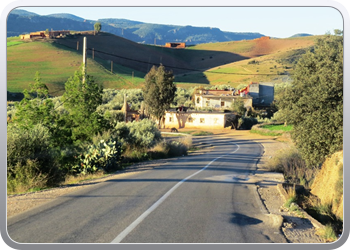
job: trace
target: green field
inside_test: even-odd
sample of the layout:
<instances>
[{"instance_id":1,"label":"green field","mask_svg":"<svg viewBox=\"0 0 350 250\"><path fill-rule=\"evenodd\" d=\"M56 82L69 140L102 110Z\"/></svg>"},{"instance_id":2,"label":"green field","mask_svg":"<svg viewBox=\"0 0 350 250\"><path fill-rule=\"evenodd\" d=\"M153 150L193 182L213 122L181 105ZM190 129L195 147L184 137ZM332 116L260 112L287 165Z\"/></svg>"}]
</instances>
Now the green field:
<instances>
[{"instance_id":1,"label":"green field","mask_svg":"<svg viewBox=\"0 0 350 250\"><path fill-rule=\"evenodd\" d=\"M62 95L64 91L64 83L80 68L82 61L82 55L74 50L70 50L65 47L61 47L47 42L29 42L18 44L14 46L7 47L7 90L11 92L21 92L29 87L29 83L33 82L36 71L40 72L42 80L48 87L50 95ZM116 64L113 65L113 73L111 73L111 65L106 61L101 60L97 61L88 58L87 69L88 74L93 76L95 80L103 84L104 88L138 88L143 82L144 73L139 72ZM12 41L9 43L16 43L16 41ZM132 75L133 70L134 72L134 78ZM107 63L109 67L107 71Z\"/></svg>"},{"instance_id":2,"label":"green field","mask_svg":"<svg viewBox=\"0 0 350 250\"><path fill-rule=\"evenodd\" d=\"M185 73L175 74L175 83L180 87L187 87L215 85L228 85L235 87L241 84L248 84L252 82L273 82L277 83L289 81L293 70L293 62L306 50L313 44L315 38L271 39L267 45L251 41L228 42L220 43L202 44L182 49L170 49L159 46L141 45L109 34L98 37L89 37L90 46L101 46L105 51L113 50L116 46L132 58L140 56L142 62L147 58L162 58L165 65L173 63L189 70ZM17 37L7 38L7 89L11 92L22 92L33 81L36 71L40 72L43 82L48 86L50 94L55 96L64 94L64 84L82 64L82 52L64 45L42 40L23 42ZM147 67L138 67L137 65L132 69L133 63L128 67L115 63L111 64L110 58L91 58L91 52L88 56L87 72L106 88L142 88L144 77L147 72ZM73 43L77 40L59 40L67 43ZM252 63L253 59L257 63Z\"/></svg>"},{"instance_id":3,"label":"green field","mask_svg":"<svg viewBox=\"0 0 350 250\"><path fill-rule=\"evenodd\" d=\"M7 43L7 47L9 47L17 45L24 43L20 41L8 41Z\"/></svg>"},{"instance_id":4,"label":"green field","mask_svg":"<svg viewBox=\"0 0 350 250\"><path fill-rule=\"evenodd\" d=\"M281 131L288 132L292 130L293 128L293 126L291 125L284 126L283 124L279 125L267 124L269 125L264 125L260 127L266 129L273 131Z\"/></svg>"}]
</instances>

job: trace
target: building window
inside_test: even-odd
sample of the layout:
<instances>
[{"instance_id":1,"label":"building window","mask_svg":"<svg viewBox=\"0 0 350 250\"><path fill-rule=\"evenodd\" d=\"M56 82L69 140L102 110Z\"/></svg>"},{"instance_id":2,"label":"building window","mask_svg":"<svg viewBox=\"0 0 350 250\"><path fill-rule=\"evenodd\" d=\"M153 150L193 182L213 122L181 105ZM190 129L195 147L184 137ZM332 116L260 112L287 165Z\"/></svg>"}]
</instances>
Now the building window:
<instances>
[{"instance_id":1,"label":"building window","mask_svg":"<svg viewBox=\"0 0 350 250\"><path fill-rule=\"evenodd\" d=\"M200 102L200 97L198 97L197 100L197 104L201 103Z\"/></svg>"},{"instance_id":2,"label":"building window","mask_svg":"<svg viewBox=\"0 0 350 250\"><path fill-rule=\"evenodd\" d=\"M193 118L192 117L188 117L188 121L189 123L193 123Z\"/></svg>"},{"instance_id":3,"label":"building window","mask_svg":"<svg viewBox=\"0 0 350 250\"><path fill-rule=\"evenodd\" d=\"M172 117L169 117L169 122L172 122Z\"/></svg>"},{"instance_id":4,"label":"building window","mask_svg":"<svg viewBox=\"0 0 350 250\"><path fill-rule=\"evenodd\" d=\"M205 123L205 119L204 118L200 118L200 123Z\"/></svg>"},{"instance_id":5,"label":"building window","mask_svg":"<svg viewBox=\"0 0 350 250\"><path fill-rule=\"evenodd\" d=\"M221 107L224 107L225 106L225 102L223 101L221 101Z\"/></svg>"}]
</instances>

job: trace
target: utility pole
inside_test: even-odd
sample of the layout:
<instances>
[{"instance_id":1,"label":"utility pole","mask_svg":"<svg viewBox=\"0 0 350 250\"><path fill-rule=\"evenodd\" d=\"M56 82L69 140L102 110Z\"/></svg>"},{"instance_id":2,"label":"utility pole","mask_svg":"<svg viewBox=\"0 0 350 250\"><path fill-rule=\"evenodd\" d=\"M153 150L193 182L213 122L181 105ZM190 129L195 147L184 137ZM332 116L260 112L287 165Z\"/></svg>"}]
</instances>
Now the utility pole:
<instances>
[{"instance_id":1,"label":"utility pole","mask_svg":"<svg viewBox=\"0 0 350 250\"><path fill-rule=\"evenodd\" d=\"M113 73L113 61L111 61L111 73Z\"/></svg>"},{"instance_id":2,"label":"utility pole","mask_svg":"<svg viewBox=\"0 0 350 250\"><path fill-rule=\"evenodd\" d=\"M77 41L77 50L79 50L79 41Z\"/></svg>"},{"instance_id":3,"label":"utility pole","mask_svg":"<svg viewBox=\"0 0 350 250\"><path fill-rule=\"evenodd\" d=\"M134 71L132 71L132 83L134 83Z\"/></svg>"},{"instance_id":4,"label":"utility pole","mask_svg":"<svg viewBox=\"0 0 350 250\"><path fill-rule=\"evenodd\" d=\"M94 59L94 48L92 48L92 59Z\"/></svg>"},{"instance_id":5,"label":"utility pole","mask_svg":"<svg viewBox=\"0 0 350 250\"><path fill-rule=\"evenodd\" d=\"M83 67L82 71L83 69L82 75L83 73L83 83L85 83L86 73L87 60L86 45L86 37L84 37L83 40Z\"/></svg>"},{"instance_id":6,"label":"utility pole","mask_svg":"<svg viewBox=\"0 0 350 250\"><path fill-rule=\"evenodd\" d=\"M124 94L124 106L123 107L125 108L124 113L124 121L126 124L127 120L127 109L128 111L127 106L127 102L126 98L127 98L126 94Z\"/></svg>"}]
</instances>

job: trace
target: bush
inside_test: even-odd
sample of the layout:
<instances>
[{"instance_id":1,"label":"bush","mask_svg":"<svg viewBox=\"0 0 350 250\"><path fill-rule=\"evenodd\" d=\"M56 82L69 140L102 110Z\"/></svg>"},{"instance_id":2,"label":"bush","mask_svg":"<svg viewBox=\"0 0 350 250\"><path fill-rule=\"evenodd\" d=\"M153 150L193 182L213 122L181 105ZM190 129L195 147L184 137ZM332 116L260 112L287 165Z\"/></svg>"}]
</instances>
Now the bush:
<instances>
[{"instance_id":1,"label":"bush","mask_svg":"<svg viewBox=\"0 0 350 250\"><path fill-rule=\"evenodd\" d=\"M107 110L104 114L104 118L109 122L112 127L116 126L119 122L123 122L124 121L125 113L123 111L117 110L110 110L112 111Z\"/></svg>"},{"instance_id":2,"label":"bush","mask_svg":"<svg viewBox=\"0 0 350 250\"><path fill-rule=\"evenodd\" d=\"M188 150L192 147L192 141L191 137L185 137L187 138L182 138L178 140L172 140L170 141L164 140L160 142L154 147L149 151L149 154L150 158L159 158L172 157L183 156L188 154Z\"/></svg>"},{"instance_id":3,"label":"bush","mask_svg":"<svg viewBox=\"0 0 350 250\"><path fill-rule=\"evenodd\" d=\"M145 119L138 122L126 123L129 128L131 140L130 140L133 147L138 148L150 148L154 146L161 138L161 134L157 127L156 123L151 120Z\"/></svg>"},{"instance_id":4,"label":"bush","mask_svg":"<svg viewBox=\"0 0 350 250\"><path fill-rule=\"evenodd\" d=\"M314 180L316 170L307 166L305 161L302 157L298 150L294 148L290 148L282 151L274 157L270 159L267 164L269 169L272 171L280 172L284 174L285 179L290 183L299 184L307 187L311 186L313 180Z\"/></svg>"},{"instance_id":5,"label":"bush","mask_svg":"<svg viewBox=\"0 0 350 250\"><path fill-rule=\"evenodd\" d=\"M38 173L47 175L49 183L53 184L56 183L59 173L57 164L55 158L55 154L51 146L51 136L48 129L40 124L36 124L32 129L21 129L15 126L8 126L7 135L7 159L8 173L11 177L16 178L16 173L20 173L20 170L13 171L21 166L25 167L28 163L28 160L35 161L35 165Z\"/></svg>"},{"instance_id":6,"label":"bush","mask_svg":"<svg viewBox=\"0 0 350 250\"><path fill-rule=\"evenodd\" d=\"M252 128L252 126L258 123L258 120L256 118L250 117L241 117L243 118L239 118L238 126L240 129L244 129L248 130Z\"/></svg>"},{"instance_id":7,"label":"bush","mask_svg":"<svg viewBox=\"0 0 350 250\"><path fill-rule=\"evenodd\" d=\"M84 154L79 155L79 165L74 166L74 171L79 174L90 174L98 171L99 170L109 171L114 170L120 168L121 154L122 152L120 143L114 140L106 141L102 140L96 145L90 145Z\"/></svg>"},{"instance_id":8,"label":"bush","mask_svg":"<svg viewBox=\"0 0 350 250\"><path fill-rule=\"evenodd\" d=\"M42 188L45 187L48 180L47 174L43 174L40 170L40 166L38 162L34 160L27 159L26 163L23 165L19 162L14 166L9 167L9 170L7 174L7 193L9 194L16 193L20 193Z\"/></svg>"},{"instance_id":9,"label":"bush","mask_svg":"<svg viewBox=\"0 0 350 250\"><path fill-rule=\"evenodd\" d=\"M180 141L172 141L167 144L168 148L168 156L171 157L182 156L187 155L188 149L185 144Z\"/></svg>"},{"instance_id":10,"label":"bush","mask_svg":"<svg viewBox=\"0 0 350 250\"><path fill-rule=\"evenodd\" d=\"M124 147L129 147L133 149L141 150L144 149L148 149L154 146L161 138L161 134L157 127L156 123L151 120L145 119L140 121L136 121L129 123L122 122L117 124L115 128L115 132L116 136L121 142L125 143Z\"/></svg>"}]
</instances>

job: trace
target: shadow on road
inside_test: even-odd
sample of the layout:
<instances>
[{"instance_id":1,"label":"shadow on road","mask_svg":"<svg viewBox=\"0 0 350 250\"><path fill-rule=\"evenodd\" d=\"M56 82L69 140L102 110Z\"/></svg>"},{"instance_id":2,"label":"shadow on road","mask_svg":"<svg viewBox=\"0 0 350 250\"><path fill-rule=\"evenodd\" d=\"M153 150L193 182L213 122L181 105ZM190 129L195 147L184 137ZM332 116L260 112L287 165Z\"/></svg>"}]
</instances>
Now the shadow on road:
<instances>
[{"instance_id":1,"label":"shadow on road","mask_svg":"<svg viewBox=\"0 0 350 250\"><path fill-rule=\"evenodd\" d=\"M241 226L254 225L262 223L264 221L251 217L250 217L240 213L232 213L231 223L233 223Z\"/></svg>"}]
</instances>

